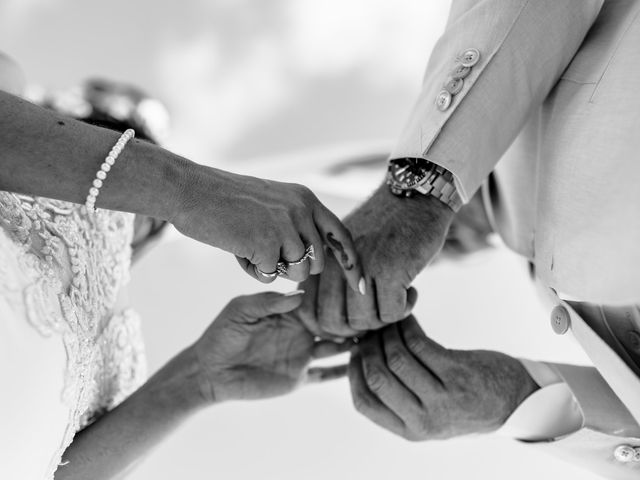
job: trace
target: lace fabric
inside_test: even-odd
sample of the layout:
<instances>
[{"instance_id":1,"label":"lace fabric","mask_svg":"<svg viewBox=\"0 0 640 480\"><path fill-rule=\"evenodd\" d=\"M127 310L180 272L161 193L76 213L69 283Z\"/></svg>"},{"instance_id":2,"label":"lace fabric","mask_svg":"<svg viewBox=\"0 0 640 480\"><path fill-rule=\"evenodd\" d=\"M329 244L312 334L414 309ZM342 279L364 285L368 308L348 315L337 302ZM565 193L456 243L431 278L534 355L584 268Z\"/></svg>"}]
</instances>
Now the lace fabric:
<instances>
[{"instance_id":1,"label":"lace fabric","mask_svg":"<svg viewBox=\"0 0 640 480\"><path fill-rule=\"evenodd\" d=\"M94 214L88 214L83 206L50 199L0 192L0 292L14 309L22 311L32 327L43 337L60 339L65 347L66 357L61 398L69 413L67 428L53 457L45 479L52 479L64 451L70 445L76 432L116 406L145 380L146 368L139 319L133 310L115 311L118 294L128 281L134 216L127 213L99 210Z\"/></svg>"}]
</instances>

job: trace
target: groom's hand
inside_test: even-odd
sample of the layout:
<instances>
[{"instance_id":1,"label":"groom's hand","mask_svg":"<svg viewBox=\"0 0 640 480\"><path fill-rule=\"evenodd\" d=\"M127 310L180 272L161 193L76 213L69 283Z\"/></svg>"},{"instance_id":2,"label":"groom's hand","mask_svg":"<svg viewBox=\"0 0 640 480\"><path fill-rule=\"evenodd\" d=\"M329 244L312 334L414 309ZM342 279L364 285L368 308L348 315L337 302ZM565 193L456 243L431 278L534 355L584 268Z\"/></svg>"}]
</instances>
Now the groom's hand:
<instances>
[{"instance_id":1,"label":"groom's hand","mask_svg":"<svg viewBox=\"0 0 640 480\"><path fill-rule=\"evenodd\" d=\"M345 219L345 224L352 233L364 273L364 296L347 288L338 264L332 259L327 259L325 270L318 278L311 278L300 287L309 291L299 315L315 335L331 337L346 337L358 335L366 331L380 328L406 317L415 301L408 290L414 278L440 251L454 212L434 197L419 195L409 198L399 198L391 194L386 185L382 185L369 200Z\"/></svg>"},{"instance_id":2,"label":"groom's hand","mask_svg":"<svg viewBox=\"0 0 640 480\"><path fill-rule=\"evenodd\" d=\"M383 428L412 441L449 438L461 435L493 431L501 426L521 402L538 388L519 361L499 352L448 350L427 337L412 316L403 321L367 335L352 352L349 373L353 402L358 411Z\"/></svg>"}]
</instances>

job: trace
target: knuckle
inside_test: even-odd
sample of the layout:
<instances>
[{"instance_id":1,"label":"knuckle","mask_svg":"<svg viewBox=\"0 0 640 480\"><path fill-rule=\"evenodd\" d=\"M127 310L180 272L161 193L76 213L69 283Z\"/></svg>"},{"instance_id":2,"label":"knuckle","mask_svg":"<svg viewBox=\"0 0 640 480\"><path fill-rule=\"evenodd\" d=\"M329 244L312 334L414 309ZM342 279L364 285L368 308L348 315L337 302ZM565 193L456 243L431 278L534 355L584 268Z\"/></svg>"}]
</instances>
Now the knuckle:
<instances>
[{"instance_id":1,"label":"knuckle","mask_svg":"<svg viewBox=\"0 0 640 480\"><path fill-rule=\"evenodd\" d=\"M405 339L406 344L408 349L414 353L419 355L425 352L425 346L423 342L418 338L414 336L410 336L410 337Z\"/></svg>"},{"instance_id":2,"label":"knuckle","mask_svg":"<svg viewBox=\"0 0 640 480\"><path fill-rule=\"evenodd\" d=\"M246 303L246 296L238 296L229 301L228 305L227 303L227 308L234 309L236 309L240 307L245 303Z\"/></svg>"},{"instance_id":3,"label":"knuckle","mask_svg":"<svg viewBox=\"0 0 640 480\"><path fill-rule=\"evenodd\" d=\"M434 430L434 426L432 421L429 415L423 415L414 422L414 434L420 439L424 439L429 437L433 435Z\"/></svg>"},{"instance_id":4,"label":"knuckle","mask_svg":"<svg viewBox=\"0 0 640 480\"><path fill-rule=\"evenodd\" d=\"M360 392L355 392L352 396L352 403L355 409L362 414L366 414L372 407L371 400L365 395Z\"/></svg>"},{"instance_id":5,"label":"knuckle","mask_svg":"<svg viewBox=\"0 0 640 480\"><path fill-rule=\"evenodd\" d=\"M312 203L314 202L316 198L314 193L306 186L300 184L296 184L299 196L307 203Z\"/></svg>"},{"instance_id":6,"label":"knuckle","mask_svg":"<svg viewBox=\"0 0 640 480\"><path fill-rule=\"evenodd\" d=\"M256 243L260 246L254 253L251 259L250 259L253 264L262 260L269 260L279 251L281 242L280 241L280 232L272 227L267 227Z\"/></svg>"},{"instance_id":7,"label":"knuckle","mask_svg":"<svg viewBox=\"0 0 640 480\"><path fill-rule=\"evenodd\" d=\"M416 432L411 429L405 429L401 437L410 442L415 443L423 440L423 438Z\"/></svg>"},{"instance_id":8,"label":"knuckle","mask_svg":"<svg viewBox=\"0 0 640 480\"><path fill-rule=\"evenodd\" d=\"M384 323L394 323L402 319L402 313L404 312L388 311L381 311L380 314L380 320Z\"/></svg>"},{"instance_id":9,"label":"knuckle","mask_svg":"<svg viewBox=\"0 0 640 480\"><path fill-rule=\"evenodd\" d=\"M386 379L382 373L378 368L374 367L369 370L366 375L366 381L368 386L371 391L375 393L379 393L384 390L387 384Z\"/></svg>"},{"instance_id":10,"label":"knuckle","mask_svg":"<svg viewBox=\"0 0 640 480\"><path fill-rule=\"evenodd\" d=\"M230 300L225 308L226 312L231 315L240 313L247 309L249 302L249 297L245 295L246 296L239 296L234 298Z\"/></svg>"},{"instance_id":11,"label":"knuckle","mask_svg":"<svg viewBox=\"0 0 640 480\"><path fill-rule=\"evenodd\" d=\"M400 373L405 372L407 365L405 357L399 351L392 350L388 355L388 366L393 372Z\"/></svg>"},{"instance_id":12,"label":"knuckle","mask_svg":"<svg viewBox=\"0 0 640 480\"><path fill-rule=\"evenodd\" d=\"M292 184L292 189L294 193L294 198L291 204L291 208L292 212L298 212L302 211L306 212L309 208L314 205L315 201L315 196L309 188L303 185L299 184Z\"/></svg>"}]
</instances>

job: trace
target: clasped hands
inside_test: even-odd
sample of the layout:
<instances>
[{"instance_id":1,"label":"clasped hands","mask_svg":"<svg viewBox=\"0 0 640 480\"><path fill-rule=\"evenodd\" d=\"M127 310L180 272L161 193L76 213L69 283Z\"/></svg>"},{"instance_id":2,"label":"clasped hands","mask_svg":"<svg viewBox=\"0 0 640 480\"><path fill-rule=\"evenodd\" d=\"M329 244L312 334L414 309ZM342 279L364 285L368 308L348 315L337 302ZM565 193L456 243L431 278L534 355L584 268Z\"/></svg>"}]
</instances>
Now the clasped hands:
<instances>
[{"instance_id":1,"label":"clasped hands","mask_svg":"<svg viewBox=\"0 0 640 480\"><path fill-rule=\"evenodd\" d=\"M354 405L359 412L380 426L409 440L441 439L472 433L488 432L499 428L520 403L538 387L518 360L497 352L450 350L439 345L427 336L410 313L416 301L416 292L409 286L414 278L440 251L453 213L435 199L423 198L409 205L399 203L407 200L391 198L383 188L344 222L352 232L366 278L366 294L362 295L348 288L337 260L327 258L323 274L309 277L300 287L306 293L287 296L271 293L239 298L233 301L194 346L202 368L203 397L212 402L234 399L255 399L281 395L310 380L334 378L348 373ZM351 349L350 365L323 369L308 369L312 359L344 352Z\"/></svg>"}]
</instances>

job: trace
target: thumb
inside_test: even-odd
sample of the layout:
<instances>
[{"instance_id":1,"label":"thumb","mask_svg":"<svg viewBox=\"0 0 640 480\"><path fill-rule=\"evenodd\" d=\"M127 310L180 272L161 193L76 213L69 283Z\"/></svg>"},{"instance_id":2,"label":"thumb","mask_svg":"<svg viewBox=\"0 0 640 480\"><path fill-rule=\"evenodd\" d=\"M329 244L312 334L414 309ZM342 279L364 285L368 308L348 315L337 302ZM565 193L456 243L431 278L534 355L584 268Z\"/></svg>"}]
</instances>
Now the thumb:
<instances>
[{"instance_id":1,"label":"thumb","mask_svg":"<svg viewBox=\"0 0 640 480\"><path fill-rule=\"evenodd\" d=\"M274 292L265 292L236 298L232 302L232 306L249 318L257 320L271 315L289 312L295 309L301 305L304 290L297 290L285 294Z\"/></svg>"}]
</instances>

